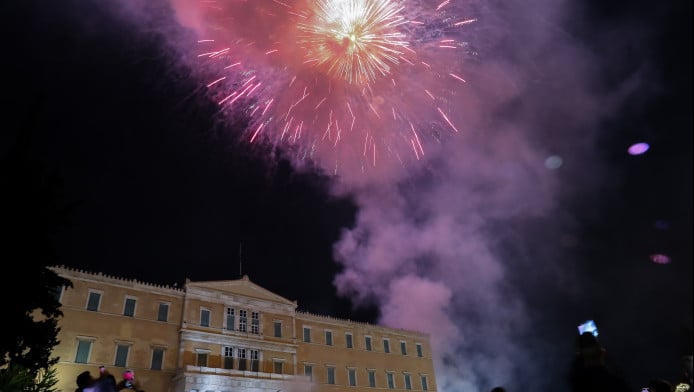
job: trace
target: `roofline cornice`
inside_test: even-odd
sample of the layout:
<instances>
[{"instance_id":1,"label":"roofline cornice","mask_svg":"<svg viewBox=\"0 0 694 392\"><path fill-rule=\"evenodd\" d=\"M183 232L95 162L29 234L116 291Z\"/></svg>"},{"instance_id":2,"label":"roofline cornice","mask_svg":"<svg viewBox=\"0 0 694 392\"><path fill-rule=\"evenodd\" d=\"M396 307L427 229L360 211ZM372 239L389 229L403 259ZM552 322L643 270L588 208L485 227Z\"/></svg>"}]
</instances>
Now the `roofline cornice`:
<instances>
[{"instance_id":1,"label":"roofline cornice","mask_svg":"<svg viewBox=\"0 0 694 392\"><path fill-rule=\"evenodd\" d=\"M48 268L59 275L68 279L73 278L89 281L116 285L122 287L168 295L179 297L183 297L185 293L184 289L168 286L145 282L134 279L129 279L116 276L69 267L62 265L58 266L49 266Z\"/></svg>"}]
</instances>

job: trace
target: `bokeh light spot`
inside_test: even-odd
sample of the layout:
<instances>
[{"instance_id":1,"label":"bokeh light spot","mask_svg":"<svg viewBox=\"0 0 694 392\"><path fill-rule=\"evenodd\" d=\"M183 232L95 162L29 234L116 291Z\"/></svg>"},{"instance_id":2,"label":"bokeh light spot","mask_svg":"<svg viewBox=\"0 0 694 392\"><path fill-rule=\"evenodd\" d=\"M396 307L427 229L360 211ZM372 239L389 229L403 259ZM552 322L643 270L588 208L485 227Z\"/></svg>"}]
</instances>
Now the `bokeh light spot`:
<instances>
[{"instance_id":1,"label":"bokeh light spot","mask_svg":"<svg viewBox=\"0 0 694 392\"><path fill-rule=\"evenodd\" d=\"M649 256L651 257L650 258L653 263L660 264L669 264L671 260L667 255L661 254L653 254Z\"/></svg>"},{"instance_id":2,"label":"bokeh light spot","mask_svg":"<svg viewBox=\"0 0 694 392\"><path fill-rule=\"evenodd\" d=\"M553 155L546 158L544 163L547 168L550 169L554 170L560 168L563 164L563 160L560 156L554 155Z\"/></svg>"},{"instance_id":3,"label":"bokeh light spot","mask_svg":"<svg viewBox=\"0 0 694 392\"><path fill-rule=\"evenodd\" d=\"M628 153L631 155L640 155L648 151L650 147L649 144L642 142L638 143L636 143L631 145L628 149Z\"/></svg>"}]
</instances>

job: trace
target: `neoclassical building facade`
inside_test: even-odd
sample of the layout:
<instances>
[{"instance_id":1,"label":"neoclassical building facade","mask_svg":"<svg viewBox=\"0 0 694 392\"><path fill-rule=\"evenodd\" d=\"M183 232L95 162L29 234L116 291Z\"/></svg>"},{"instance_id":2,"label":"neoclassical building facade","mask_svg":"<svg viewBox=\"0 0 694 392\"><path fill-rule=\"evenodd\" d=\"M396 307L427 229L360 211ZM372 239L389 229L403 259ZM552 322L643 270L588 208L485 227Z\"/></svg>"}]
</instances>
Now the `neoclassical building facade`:
<instances>
[{"instance_id":1,"label":"neoclassical building facade","mask_svg":"<svg viewBox=\"0 0 694 392\"><path fill-rule=\"evenodd\" d=\"M60 321L59 343L52 354L60 359L56 365L59 382L57 389L67 392L74 391L76 376L86 369L97 375L99 366L103 365L119 378L121 373L130 368L145 392L324 392L396 390L437 391L429 335L296 311L297 304L255 284L246 276L237 280L193 282L187 280L183 288L170 287L62 267L51 268L73 283L73 287L57 291L64 315Z\"/></svg>"}]
</instances>

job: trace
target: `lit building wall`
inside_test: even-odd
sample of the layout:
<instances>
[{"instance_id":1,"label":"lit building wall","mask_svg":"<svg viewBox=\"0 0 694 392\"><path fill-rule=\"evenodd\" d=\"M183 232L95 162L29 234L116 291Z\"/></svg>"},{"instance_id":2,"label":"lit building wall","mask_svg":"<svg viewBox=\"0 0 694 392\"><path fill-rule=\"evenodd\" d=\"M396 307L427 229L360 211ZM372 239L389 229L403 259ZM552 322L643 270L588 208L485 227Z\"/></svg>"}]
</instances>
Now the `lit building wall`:
<instances>
[{"instance_id":1,"label":"lit building wall","mask_svg":"<svg viewBox=\"0 0 694 392\"><path fill-rule=\"evenodd\" d=\"M58 390L73 391L76 387L75 381L78 374L87 369L94 375L98 375L98 365L104 365L118 380L126 369L133 369L139 382L147 386L147 391L171 391L170 380L176 374L181 313L184 294L183 290L62 268L53 268L56 273L72 281L74 287L61 292L60 299L64 316L60 319L58 338L60 342L54 349L53 356L61 358L56 366L59 378ZM166 309L166 320L158 321L160 306ZM153 366L162 370L152 370Z\"/></svg>"},{"instance_id":2,"label":"lit building wall","mask_svg":"<svg viewBox=\"0 0 694 392\"><path fill-rule=\"evenodd\" d=\"M64 316L60 321L59 344L53 351L61 359L56 366L59 380L57 388L66 391L75 390L75 377L85 369L98 374L98 366L104 364L118 379L125 369L133 369L145 391L178 392L269 392L335 392L361 390L393 390L436 391L429 336L425 334L299 312L296 301L290 301L253 283L246 276L237 280L202 282L187 281L183 288L166 287L56 266L54 271L73 282L74 287L60 293Z\"/></svg>"},{"instance_id":3,"label":"lit building wall","mask_svg":"<svg viewBox=\"0 0 694 392\"><path fill-rule=\"evenodd\" d=\"M408 384L411 390L423 390L425 385L429 391L436 391L433 366L428 335L420 333L377 326L369 324L297 312L296 321L299 334L298 341L299 374L311 373L314 382L330 388L324 390L337 391L353 391L355 387L389 389L389 385L393 385L393 389L405 391Z\"/></svg>"}]
</instances>

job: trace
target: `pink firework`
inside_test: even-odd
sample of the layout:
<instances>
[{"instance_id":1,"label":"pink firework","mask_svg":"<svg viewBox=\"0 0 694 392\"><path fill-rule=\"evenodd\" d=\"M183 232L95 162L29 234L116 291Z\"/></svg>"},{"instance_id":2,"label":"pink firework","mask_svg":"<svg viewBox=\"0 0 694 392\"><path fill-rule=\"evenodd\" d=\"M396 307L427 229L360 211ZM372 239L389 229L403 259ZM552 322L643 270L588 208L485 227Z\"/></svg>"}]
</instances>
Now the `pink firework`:
<instances>
[{"instance_id":1,"label":"pink firework","mask_svg":"<svg viewBox=\"0 0 694 392\"><path fill-rule=\"evenodd\" d=\"M243 137L250 143L266 143L291 156L295 162L312 162L329 171L346 171L373 172L391 164L406 166L423 159L430 143L440 143L445 133L456 134L464 130L464 119L455 96L467 83L462 71L462 60L470 52L461 34L476 19L459 17L450 0L441 2L380 0L255 0L218 0L198 3L202 23L197 49L198 66L206 71L209 79L205 84L211 96L226 114L246 124Z\"/></svg>"}]
</instances>

